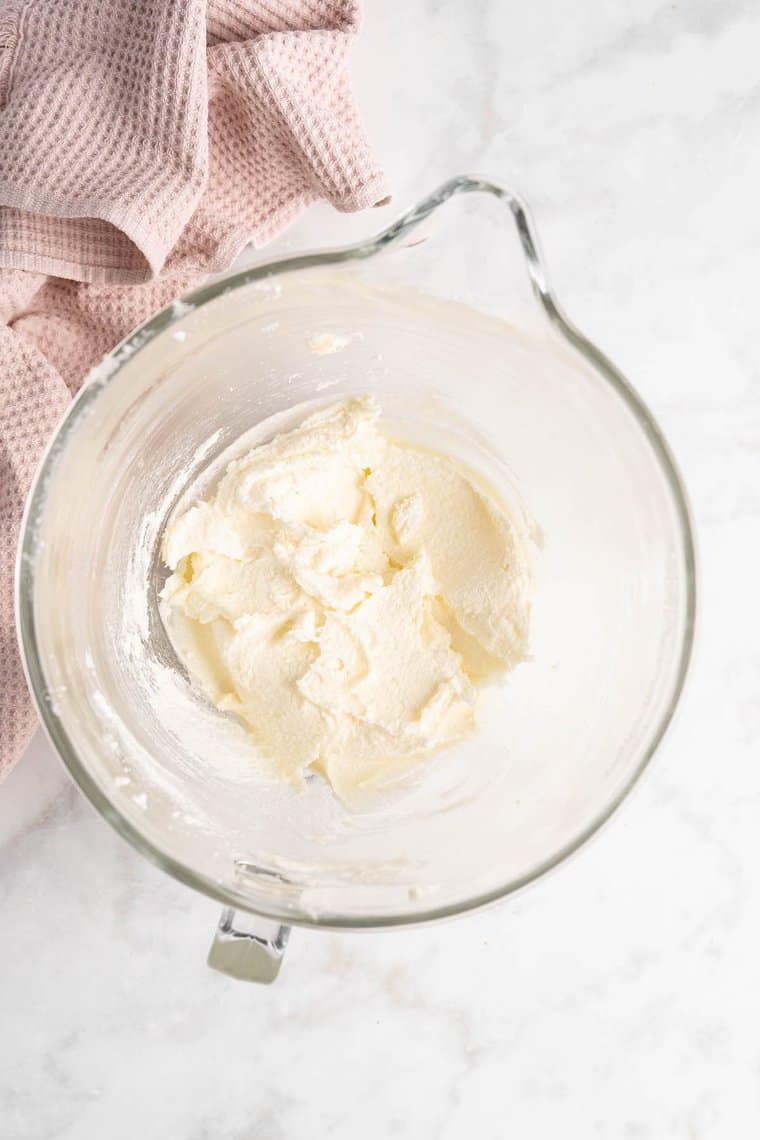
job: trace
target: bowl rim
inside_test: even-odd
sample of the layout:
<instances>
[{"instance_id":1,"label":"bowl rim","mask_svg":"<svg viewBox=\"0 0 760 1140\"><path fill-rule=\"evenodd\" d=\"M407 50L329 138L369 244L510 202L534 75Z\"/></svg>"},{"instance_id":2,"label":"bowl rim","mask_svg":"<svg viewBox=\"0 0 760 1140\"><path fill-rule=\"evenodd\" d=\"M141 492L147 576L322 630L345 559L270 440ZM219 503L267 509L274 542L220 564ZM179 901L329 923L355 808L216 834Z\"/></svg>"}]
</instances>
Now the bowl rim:
<instances>
[{"instance_id":1,"label":"bowl rim","mask_svg":"<svg viewBox=\"0 0 760 1140\"><path fill-rule=\"evenodd\" d=\"M93 806L139 853L180 882L228 906L290 925L336 930L409 926L457 915L496 902L534 882L564 862L587 843L613 815L645 771L671 723L683 691L693 651L697 608L697 558L691 511L681 475L666 439L648 407L616 365L565 316L550 286L534 223L524 199L509 187L483 176L464 174L448 180L376 235L349 245L276 258L214 279L160 310L131 333L92 369L58 426L41 459L28 496L22 520L16 567L16 607L18 639L27 682L45 732L72 778ZM114 382L123 364L185 315L240 287L283 273L370 258L402 239L454 196L481 192L505 202L516 227L533 294L550 325L586 360L629 409L643 431L667 483L678 522L686 590L683 638L670 698L632 770L610 801L575 836L543 861L503 885L450 904L424 907L412 913L350 916L342 913L309 914L289 904L279 906L264 898L253 909L250 897L184 864L144 836L114 805L82 762L48 694L36 630L34 606L34 569L40 518L44 510L48 483L57 459L74 430L102 389Z\"/></svg>"}]
</instances>

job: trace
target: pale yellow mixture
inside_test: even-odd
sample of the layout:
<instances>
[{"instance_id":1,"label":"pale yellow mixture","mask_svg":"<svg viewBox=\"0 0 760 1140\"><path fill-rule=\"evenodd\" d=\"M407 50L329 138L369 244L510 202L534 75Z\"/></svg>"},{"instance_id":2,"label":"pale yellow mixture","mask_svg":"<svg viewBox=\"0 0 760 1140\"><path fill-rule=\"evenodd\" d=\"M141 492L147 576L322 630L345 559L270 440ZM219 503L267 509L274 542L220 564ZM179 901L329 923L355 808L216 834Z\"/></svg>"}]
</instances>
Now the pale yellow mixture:
<instances>
[{"instance_id":1,"label":"pale yellow mixture","mask_svg":"<svg viewBox=\"0 0 760 1140\"><path fill-rule=\"evenodd\" d=\"M230 464L213 497L192 507L169 526L162 554L172 573L162 593L169 608L168 628L191 675L216 705L243 718L262 754L283 778L299 785L307 769L318 770L343 797L451 744L474 727L477 687L515 667L526 656L532 587L531 549L526 530L452 457L387 438L378 426L379 408L371 397L359 397L331 406Z\"/></svg>"}]
</instances>

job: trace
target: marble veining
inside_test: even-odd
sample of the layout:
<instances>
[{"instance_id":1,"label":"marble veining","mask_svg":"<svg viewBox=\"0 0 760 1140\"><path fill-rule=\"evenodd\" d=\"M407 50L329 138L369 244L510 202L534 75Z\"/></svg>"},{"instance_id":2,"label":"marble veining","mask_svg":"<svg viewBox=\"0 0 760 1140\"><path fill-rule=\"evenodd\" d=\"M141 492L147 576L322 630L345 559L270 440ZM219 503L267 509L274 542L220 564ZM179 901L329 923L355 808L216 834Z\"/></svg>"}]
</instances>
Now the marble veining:
<instances>
[{"instance_id":1,"label":"marble veining","mask_svg":"<svg viewBox=\"0 0 760 1140\"><path fill-rule=\"evenodd\" d=\"M370 216L341 217L317 206L278 243L283 250L347 240L376 229L446 176L464 169L486 172L516 185L533 205L557 291L571 316L631 377L667 431L691 493L700 544L702 595L697 655L681 711L647 777L609 827L569 863L523 895L483 913L429 928L355 936L294 932L279 982L269 990L242 986L209 972L203 961L218 907L163 876L122 842L73 788L41 739L0 790L0 1134L10 1140L132 1140L136 1135L203 1140L376 1140L458 1140L461 1136L625 1140L727 1140L755 1134L760 1124L757 957L760 922L760 667L757 568L760 551L760 371L756 346L756 267L760 253L760 91L757 74L760 10L751 0L565 4L552 0L532 3L369 0L353 72L368 126L395 186L395 202Z\"/></svg>"}]
</instances>

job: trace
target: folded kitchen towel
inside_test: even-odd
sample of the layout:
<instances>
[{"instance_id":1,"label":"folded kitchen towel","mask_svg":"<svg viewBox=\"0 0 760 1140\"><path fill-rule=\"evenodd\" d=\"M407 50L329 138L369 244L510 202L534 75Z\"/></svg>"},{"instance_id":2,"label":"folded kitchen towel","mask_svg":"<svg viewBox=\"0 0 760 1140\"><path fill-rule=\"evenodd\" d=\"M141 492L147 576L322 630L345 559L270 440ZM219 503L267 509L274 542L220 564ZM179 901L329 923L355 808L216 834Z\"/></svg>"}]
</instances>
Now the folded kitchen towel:
<instances>
[{"instance_id":1,"label":"folded kitchen towel","mask_svg":"<svg viewBox=\"0 0 760 1140\"><path fill-rule=\"evenodd\" d=\"M325 198L341 211L353 211L385 201L388 189L363 134L347 80L346 55L359 21L355 0L22 0L0 0L0 778L22 753L36 723L16 647L12 577L21 511L41 449L89 367L137 324L207 274L226 268L245 244L264 244L309 203Z\"/></svg>"}]
</instances>

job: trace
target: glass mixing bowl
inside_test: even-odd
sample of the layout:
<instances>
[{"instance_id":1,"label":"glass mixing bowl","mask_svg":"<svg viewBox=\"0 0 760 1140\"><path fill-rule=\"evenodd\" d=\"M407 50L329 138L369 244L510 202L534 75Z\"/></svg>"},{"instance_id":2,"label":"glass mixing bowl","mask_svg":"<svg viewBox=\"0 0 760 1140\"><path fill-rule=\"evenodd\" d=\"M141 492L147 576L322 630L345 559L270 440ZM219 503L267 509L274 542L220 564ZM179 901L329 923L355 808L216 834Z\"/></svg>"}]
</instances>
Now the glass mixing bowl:
<instances>
[{"instance_id":1,"label":"glass mixing bowl","mask_svg":"<svg viewBox=\"0 0 760 1140\"><path fill-rule=\"evenodd\" d=\"M681 692L691 650L695 607L694 548L683 488L659 427L617 369L562 314L548 286L529 213L514 192L484 179L462 176L447 183L377 237L350 247L263 263L212 283L158 314L126 340L93 373L55 434L30 496L19 550L18 605L21 646L41 719L75 781L101 813L144 855L185 883L225 903L210 961L237 976L268 979L275 975L290 924L352 928L404 924L454 914L507 895L563 860L606 820L631 787L661 740ZM348 811L318 778L300 792L257 775L250 740L235 719L213 709L192 689L167 640L156 600L164 574L158 551L165 522L181 497L210 478L216 461L244 434L250 440L291 422L295 405L374 392L384 411L408 436L458 454L536 521L541 547L530 659L487 699L477 734L417 768L370 811Z\"/></svg>"}]
</instances>

